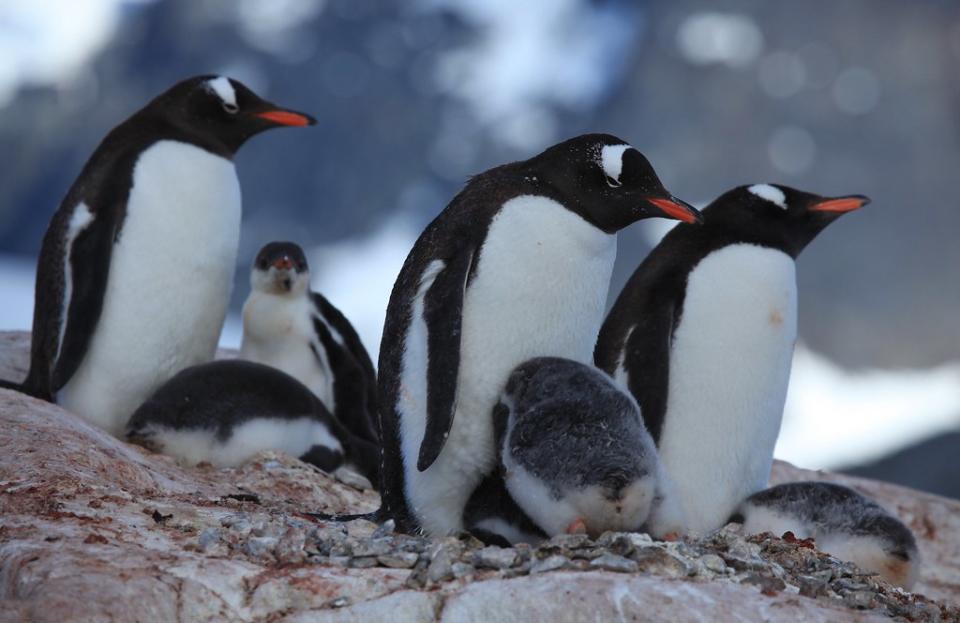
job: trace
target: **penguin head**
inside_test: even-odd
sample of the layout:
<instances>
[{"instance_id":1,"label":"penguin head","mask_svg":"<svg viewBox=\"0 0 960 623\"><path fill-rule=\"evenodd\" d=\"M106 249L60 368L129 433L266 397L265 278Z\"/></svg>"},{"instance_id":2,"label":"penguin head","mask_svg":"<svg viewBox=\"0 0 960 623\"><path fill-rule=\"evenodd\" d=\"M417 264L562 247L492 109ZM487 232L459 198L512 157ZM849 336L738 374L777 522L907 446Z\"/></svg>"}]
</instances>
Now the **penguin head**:
<instances>
[{"instance_id":1,"label":"penguin head","mask_svg":"<svg viewBox=\"0 0 960 623\"><path fill-rule=\"evenodd\" d=\"M310 276L306 258L300 246L291 242L271 242L264 246L259 252L255 259L251 275L251 286L253 290L269 294L299 296L306 292L309 286Z\"/></svg>"},{"instance_id":2,"label":"penguin head","mask_svg":"<svg viewBox=\"0 0 960 623\"><path fill-rule=\"evenodd\" d=\"M308 115L277 106L261 98L250 89L236 80L222 76L204 75L185 80L175 85L152 101L146 108L152 114L156 114L188 135L213 144L230 155L234 154L246 140L263 131L284 126L303 126L314 125L317 121Z\"/></svg>"},{"instance_id":3,"label":"penguin head","mask_svg":"<svg viewBox=\"0 0 960 623\"><path fill-rule=\"evenodd\" d=\"M607 233L613 233L640 219L652 217L666 217L690 223L700 223L700 214L695 208L675 197L664 188L652 166L643 154L623 140L609 134L588 134L573 138L552 147L530 161L534 166L536 175L568 197L572 208L588 221Z\"/></svg>"},{"instance_id":4,"label":"penguin head","mask_svg":"<svg viewBox=\"0 0 960 623\"><path fill-rule=\"evenodd\" d=\"M784 185L763 183L738 187L724 194L704 210L705 223L708 228L721 228L735 236L775 245L795 257L828 225L844 214L862 207L871 201L868 197L861 195L852 195L837 197L825 197L795 189Z\"/></svg>"}]
</instances>

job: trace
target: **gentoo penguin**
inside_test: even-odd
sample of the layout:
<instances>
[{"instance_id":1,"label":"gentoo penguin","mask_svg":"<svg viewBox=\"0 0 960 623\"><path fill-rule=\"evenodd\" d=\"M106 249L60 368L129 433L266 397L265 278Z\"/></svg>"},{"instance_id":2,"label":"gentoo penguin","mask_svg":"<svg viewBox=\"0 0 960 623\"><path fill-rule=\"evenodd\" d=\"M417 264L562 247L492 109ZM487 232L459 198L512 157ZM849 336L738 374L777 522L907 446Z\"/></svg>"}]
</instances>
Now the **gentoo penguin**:
<instances>
[{"instance_id":1,"label":"gentoo penguin","mask_svg":"<svg viewBox=\"0 0 960 623\"><path fill-rule=\"evenodd\" d=\"M640 265L622 291L601 328L595 352L596 365L612 375L638 399L647 427L656 441L662 461L677 487L691 532L704 533L721 527L738 501L766 486L784 404L797 328L796 256L816 235L839 216L867 204L866 196L826 198L778 185L758 184L731 189L703 210L704 223L697 227L681 224L672 230Z\"/></svg>"},{"instance_id":2,"label":"gentoo penguin","mask_svg":"<svg viewBox=\"0 0 960 623\"><path fill-rule=\"evenodd\" d=\"M853 562L863 569L880 575L891 583L910 590L918 576L919 554L914 536L908 527L876 503L848 487L826 482L793 482L775 486L752 495L741 503L730 520L743 524L745 533L771 532L779 536L789 531L801 539L813 538L818 549L842 560Z\"/></svg>"},{"instance_id":3,"label":"gentoo penguin","mask_svg":"<svg viewBox=\"0 0 960 623\"><path fill-rule=\"evenodd\" d=\"M311 389L331 413L356 436L372 443L378 443L378 430L376 420L376 376L370 358L351 324L336 307L320 294L309 290L310 275L307 260L301 248L293 242L271 242L262 248L255 259L251 273L251 292L243 307L243 335L240 358L272 366L289 374Z\"/></svg>"},{"instance_id":4,"label":"gentoo penguin","mask_svg":"<svg viewBox=\"0 0 960 623\"><path fill-rule=\"evenodd\" d=\"M176 458L189 466L205 461L219 467L233 467L241 464L262 450L278 450L312 463L330 473L346 463L376 483L379 453L375 445L354 436L341 425L306 386L285 373L269 366L241 360L220 360L186 368L162 385L132 414L127 425L126 438L130 441Z\"/></svg>"},{"instance_id":5,"label":"gentoo penguin","mask_svg":"<svg viewBox=\"0 0 960 623\"><path fill-rule=\"evenodd\" d=\"M176 84L111 131L93 153L52 218L43 241L38 264L30 371L21 388L32 395L56 402L115 435L122 435L127 417L154 389L181 369L212 358L227 307L238 244L241 198L233 157L244 142L257 133L280 126L313 125L313 118L267 103L238 81L218 76L198 76Z\"/></svg>"},{"instance_id":6,"label":"gentoo penguin","mask_svg":"<svg viewBox=\"0 0 960 623\"><path fill-rule=\"evenodd\" d=\"M535 358L520 365L511 374L493 414L498 469L482 483L477 496L469 501L463 517L468 531L497 534L512 543L536 538L524 516L546 536L583 531L595 538L604 531L646 531L657 537L685 532L683 514L669 479L658 459L654 442L645 428L635 398L617 386L608 375L588 365L561 358ZM502 482L502 486L490 485L490 480Z\"/></svg>"},{"instance_id":7,"label":"gentoo penguin","mask_svg":"<svg viewBox=\"0 0 960 623\"><path fill-rule=\"evenodd\" d=\"M611 135L591 134L567 140L526 161L502 165L474 177L419 237L399 273L388 305L379 360L379 395L384 456L381 516L393 518L399 530L421 529L429 535L449 534L463 529L462 514L469 495L496 463L491 412L512 368L531 357L552 355L588 362L601 321L616 250L616 232L636 220L653 216L666 216L692 222L699 218L696 210L667 193L645 156L622 140Z\"/></svg>"}]
</instances>

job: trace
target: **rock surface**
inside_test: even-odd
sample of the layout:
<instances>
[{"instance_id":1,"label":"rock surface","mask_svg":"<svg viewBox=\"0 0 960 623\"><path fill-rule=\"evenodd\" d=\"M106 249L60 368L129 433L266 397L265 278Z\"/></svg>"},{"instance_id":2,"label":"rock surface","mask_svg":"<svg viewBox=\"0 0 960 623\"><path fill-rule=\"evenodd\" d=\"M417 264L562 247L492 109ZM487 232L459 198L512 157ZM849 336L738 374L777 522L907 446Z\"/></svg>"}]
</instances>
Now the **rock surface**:
<instances>
[{"instance_id":1,"label":"rock surface","mask_svg":"<svg viewBox=\"0 0 960 623\"><path fill-rule=\"evenodd\" d=\"M294 459L267 452L240 469L182 468L169 459L118 441L57 407L0 389L0 621L116 620L121 621L351 621L355 620L446 621L578 620L711 620L874 621L894 617L918 621L960 620L960 503L885 484L776 466L773 480L828 479L851 485L896 511L916 532L925 562L915 594L905 593L815 550L768 535L745 537L730 529L700 540L664 544L638 534L606 534L593 542L584 535L561 536L538 547L488 548L469 536L432 539L394 534L390 527L359 520L343 524L316 520L305 512L362 512L378 506L376 493L358 490ZM22 334L0 336L0 378L21 378L26 342Z\"/></svg>"}]
</instances>

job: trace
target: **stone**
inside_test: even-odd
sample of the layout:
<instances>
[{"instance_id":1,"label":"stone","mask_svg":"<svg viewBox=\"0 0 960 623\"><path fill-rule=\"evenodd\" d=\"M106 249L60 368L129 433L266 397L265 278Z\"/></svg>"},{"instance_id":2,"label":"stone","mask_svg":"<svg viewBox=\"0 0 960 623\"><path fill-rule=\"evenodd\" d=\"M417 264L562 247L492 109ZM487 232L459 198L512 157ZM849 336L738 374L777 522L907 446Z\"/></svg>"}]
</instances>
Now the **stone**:
<instances>
[{"instance_id":1,"label":"stone","mask_svg":"<svg viewBox=\"0 0 960 623\"><path fill-rule=\"evenodd\" d=\"M592 568L623 573L631 573L640 570L637 562L616 554L609 553L601 556L591 561L589 566Z\"/></svg>"},{"instance_id":2,"label":"stone","mask_svg":"<svg viewBox=\"0 0 960 623\"><path fill-rule=\"evenodd\" d=\"M541 573L550 571L554 571L570 567L571 561L567 557L560 555L551 555L549 557L533 562L530 569L531 574Z\"/></svg>"},{"instance_id":3,"label":"stone","mask_svg":"<svg viewBox=\"0 0 960 623\"><path fill-rule=\"evenodd\" d=\"M419 558L419 554L412 552L405 552L401 551L378 556L377 559L379 563L387 567L408 569L414 567Z\"/></svg>"},{"instance_id":4,"label":"stone","mask_svg":"<svg viewBox=\"0 0 960 623\"><path fill-rule=\"evenodd\" d=\"M511 548L503 548L495 546L488 546L474 552L473 559L474 565L481 568L500 569L505 569L510 567L517 563L519 559L517 552Z\"/></svg>"}]
</instances>

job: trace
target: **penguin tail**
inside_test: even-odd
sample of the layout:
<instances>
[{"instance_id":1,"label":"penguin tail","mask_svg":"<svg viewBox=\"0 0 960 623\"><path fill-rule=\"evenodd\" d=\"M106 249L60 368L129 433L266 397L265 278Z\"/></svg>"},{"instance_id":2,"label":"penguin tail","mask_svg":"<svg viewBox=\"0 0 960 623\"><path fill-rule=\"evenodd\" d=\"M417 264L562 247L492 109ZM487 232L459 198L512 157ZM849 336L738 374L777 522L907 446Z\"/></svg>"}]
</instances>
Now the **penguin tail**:
<instances>
[{"instance_id":1,"label":"penguin tail","mask_svg":"<svg viewBox=\"0 0 960 623\"><path fill-rule=\"evenodd\" d=\"M49 390L43 390L36 387L30 381L29 375L23 383L13 383L15 382L0 379L0 388L13 390L47 402L56 403L52 394Z\"/></svg>"}]
</instances>

